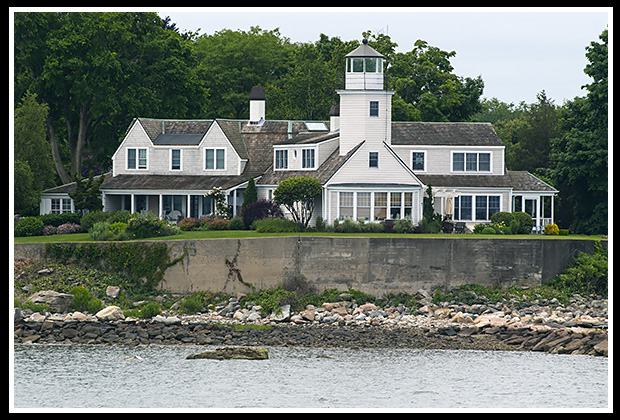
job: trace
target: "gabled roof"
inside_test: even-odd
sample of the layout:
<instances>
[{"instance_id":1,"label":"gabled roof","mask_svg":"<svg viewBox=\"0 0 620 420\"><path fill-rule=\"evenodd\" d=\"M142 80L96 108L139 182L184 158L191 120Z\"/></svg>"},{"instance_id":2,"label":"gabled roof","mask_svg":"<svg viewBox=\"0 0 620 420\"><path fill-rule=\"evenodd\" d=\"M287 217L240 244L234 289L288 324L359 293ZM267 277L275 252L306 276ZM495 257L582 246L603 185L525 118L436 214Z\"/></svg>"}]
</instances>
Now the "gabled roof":
<instances>
[{"instance_id":1,"label":"gabled roof","mask_svg":"<svg viewBox=\"0 0 620 420\"><path fill-rule=\"evenodd\" d=\"M533 175L526 171L506 171L505 175L437 175L417 174L418 178L426 185L430 185L434 187L459 188L500 188L511 189L516 192L520 191L524 192L527 191L557 193L557 190Z\"/></svg>"},{"instance_id":2,"label":"gabled roof","mask_svg":"<svg viewBox=\"0 0 620 420\"><path fill-rule=\"evenodd\" d=\"M359 47L354 50L346 55L344 57L375 57L384 58L384 56L375 50L367 44L367 40L365 38Z\"/></svg>"}]
</instances>

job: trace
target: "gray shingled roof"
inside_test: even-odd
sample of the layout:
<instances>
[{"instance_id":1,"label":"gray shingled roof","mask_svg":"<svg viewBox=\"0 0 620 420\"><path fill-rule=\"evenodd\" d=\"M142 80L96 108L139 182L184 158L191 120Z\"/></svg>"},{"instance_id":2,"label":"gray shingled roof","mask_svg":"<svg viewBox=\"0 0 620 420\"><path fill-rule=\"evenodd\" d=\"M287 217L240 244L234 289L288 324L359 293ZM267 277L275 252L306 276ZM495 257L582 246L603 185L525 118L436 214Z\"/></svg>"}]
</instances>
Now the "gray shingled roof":
<instances>
[{"instance_id":1,"label":"gray shingled roof","mask_svg":"<svg viewBox=\"0 0 620 420\"><path fill-rule=\"evenodd\" d=\"M242 175L236 176L213 176L191 175L149 175L145 174L137 175L128 175L124 174L112 177L105 180L101 187L102 190L166 190L208 191L214 188L219 187L227 189L247 181L247 178Z\"/></svg>"},{"instance_id":2,"label":"gray shingled roof","mask_svg":"<svg viewBox=\"0 0 620 420\"><path fill-rule=\"evenodd\" d=\"M498 137L490 123L457 123L451 122L447 123L411 122L392 122L392 145L434 145L463 146L504 146L502 140Z\"/></svg>"},{"instance_id":3,"label":"gray shingled roof","mask_svg":"<svg viewBox=\"0 0 620 420\"><path fill-rule=\"evenodd\" d=\"M438 175L416 174L421 181L426 185L430 185L434 187L459 188L475 187L494 188L510 188L514 191L558 192L555 189L526 171L506 171L506 175Z\"/></svg>"}]
</instances>

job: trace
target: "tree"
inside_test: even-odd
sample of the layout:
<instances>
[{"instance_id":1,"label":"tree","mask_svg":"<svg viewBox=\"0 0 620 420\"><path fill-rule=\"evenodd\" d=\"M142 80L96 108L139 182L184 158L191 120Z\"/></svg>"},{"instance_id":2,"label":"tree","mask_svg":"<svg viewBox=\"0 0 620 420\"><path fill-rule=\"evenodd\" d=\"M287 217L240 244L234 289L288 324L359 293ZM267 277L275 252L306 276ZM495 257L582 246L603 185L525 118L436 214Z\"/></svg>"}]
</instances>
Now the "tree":
<instances>
[{"instance_id":1,"label":"tree","mask_svg":"<svg viewBox=\"0 0 620 420\"><path fill-rule=\"evenodd\" d=\"M244 199L242 207L242 211L250 204L257 201L258 197L257 196L257 191L254 179L251 175L248 180L248 184L245 190L244 195Z\"/></svg>"},{"instance_id":2,"label":"tree","mask_svg":"<svg viewBox=\"0 0 620 420\"><path fill-rule=\"evenodd\" d=\"M295 222L303 229L307 227L313 213L315 204L315 198L322 193L322 187L317 179L305 176L299 177L291 177L281 182L273 193L274 200L276 204L283 205L291 214Z\"/></svg>"},{"instance_id":3,"label":"tree","mask_svg":"<svg viewBox=\"0 0 620 420\"><path fill-rule=\"evenodd\" d=\"M421 121L467 121L477 112L481 110L479 99L483 92L484 84L480 76L473 78L463 78L452 73L453 68L449 61L457 54L453 51L447 52L433 46L422 40L417 40L410 52L393 54L386 75L388 88L396 91L394 98L396 119L407 118L414 118Z\"/></svg>"},{"instance_id":4,"label":"tree","mask_svg":"<svg viewBox=\"0 0 620 420\"><path fill-rule=\"evenodd\" d=\"M608 58L608 31L606 28L600 36L601 43L593 42L586 49L589 62L584 71L593 78L593 83L585 86L588 92L586 98L577 98L565 104L560 114L560 121L566 133L552 143L552 160L555 165L553 176L560 191L561 212L558 217L565 226L570 225L576 233L607 233L608 203Z\"/></svg>"},{"instance_id":5,"label":"tree","mask_svg":"<svg viewBox=\"0 0 620 420\"><path fill-rule=\"evenodd\" d=\"M54 170L50 150L46 137L46 127L45 122L47 118L48 108L45 104L38 104L36 94L27 92L15 110L14 119L14 212L23 215L32 215L38 213L39 197L41 191L54 185Z\"/></svg>"},{"instance_id":6,"label":"tree","mask_svg":"<svg viewBox=\"0 0 620 420\"><path fill-rule=\"evenodd\" d=\"M103 175L99 176L95 181L93 172L90 171L88 179L77 177L77 183L75 192L68 194L73 200L75 209L79 211L93 211L102 210L103 206L101 198L101 194L100 187L105 178Z\"/></svg>"},{"instance_id":7,"label":"tree","mask_svg":"<svg viewBox=\"0 0 620 420\"><path fill-rule=\"evenodd\" d=\"M205 105L206 90L193 62L193 52L190 42L185 40L176 31L167 29L156 13L47 12L43 13L15 13L15 89L17 96L29 89L37 94L41 101L49 106L47 130L57 173L63 183L71 182L73 174L83 176L82 168L87 149L94 161L106 161L117 148L119 139L133 117L141 115L168 117L172 115L196 118Z\"/></svg>"}]
</instances>

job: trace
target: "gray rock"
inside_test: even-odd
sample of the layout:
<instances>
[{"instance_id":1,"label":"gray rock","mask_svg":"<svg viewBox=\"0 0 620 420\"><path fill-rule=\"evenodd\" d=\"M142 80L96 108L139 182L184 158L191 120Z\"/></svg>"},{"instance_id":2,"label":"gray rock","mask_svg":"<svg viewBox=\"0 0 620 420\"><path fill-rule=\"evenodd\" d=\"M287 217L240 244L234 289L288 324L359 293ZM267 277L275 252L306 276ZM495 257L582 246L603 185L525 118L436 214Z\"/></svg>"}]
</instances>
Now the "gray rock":
<instances>
[{"instance_id":1,"label":"gray rock","mask_svg":"<svg viewBox=\"0 0 620 420\"><path fill-rule=\"evenodd\" d=\"M280 307L280 312L278 313L272 312L270 318L273 321L280 322L284 321L289 320L291 315L290 310L290 305L287 304Z\"/></svg>"},{"instance_id":2,"label":"gray rock","mask_svg":"<svg viewBox=\"0 0 620 420\"><path fill-rule=\"evenodd\" d=\"M44 291L40 291L30 296L30 297L27 299L36 304L45 304L49 305L51 312L57 312L61 313L66 312L72 307L73 303L74 296L70 294L62 293L51 290L46 290Z\"/></svg>"},{"instance_id":3,"label":"gray rock","mask_svg":"<svg viewBox=\"0 0 620 420\"><path fill-rule=\"evenodd\" d=\"M230 359L264 360L269 358L267 350L250 348L236 347L227 347L223 348L219 348L213 351L208 351L206 352L188 355L186 359L215 359L217 360Z\"/></svg>"}]
</instances>

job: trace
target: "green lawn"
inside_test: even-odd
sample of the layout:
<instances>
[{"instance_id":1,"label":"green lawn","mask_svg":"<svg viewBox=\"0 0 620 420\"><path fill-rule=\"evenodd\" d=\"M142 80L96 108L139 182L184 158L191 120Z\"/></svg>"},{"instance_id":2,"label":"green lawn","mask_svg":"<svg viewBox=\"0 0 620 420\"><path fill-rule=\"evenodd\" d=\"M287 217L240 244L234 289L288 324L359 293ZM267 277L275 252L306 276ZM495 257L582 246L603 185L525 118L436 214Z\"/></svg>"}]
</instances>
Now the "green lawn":
<instances>
[{"instance_id":1,"label":"green lawn","mask_svg":"<svg viewBox=\"0 0 620 420\"><path fill-rule=\"evenodd\" d=\"M521 239L525 238L558 240L569 239L595 240L608 239L604 235L569 235L565 236L555 235L516 235L452 234L439 233L437 234L407 234L385 233L343 233L321 232L286 233L259 233L255 231L242 230L238 231L224 230L220 231L188 231L172 236L146 239L149 240L173 240L233 238L269 237L292 236L315 236L338 237L385 237L408 238L452 238L475 239L487 238L494 239ZM88 233L77 233L79 234L56 235L29 237L19 237L13 239L15 243L81 242L90 241Z\"/></svg>"}]
</instances>

